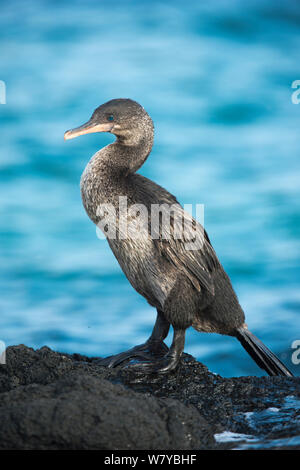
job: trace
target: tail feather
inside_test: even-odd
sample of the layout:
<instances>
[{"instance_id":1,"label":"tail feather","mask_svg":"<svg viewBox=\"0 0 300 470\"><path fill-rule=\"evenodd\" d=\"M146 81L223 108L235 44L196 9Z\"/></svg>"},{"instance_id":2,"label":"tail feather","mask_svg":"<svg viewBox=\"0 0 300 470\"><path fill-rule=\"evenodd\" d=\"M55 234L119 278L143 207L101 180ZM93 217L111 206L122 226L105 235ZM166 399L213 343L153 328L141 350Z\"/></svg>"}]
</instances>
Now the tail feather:
<instances>
[{"instance_id":1,"label":"tail feather","mask_svg":"<svg viewBox=\"0 0 300 470\"><path fill-rule=\"evenodd\" d=\"M236 330L236 336L237 338L248 353L253 359L259 367L266 371L270 376L287 376L292 377L293 375L275 355L253 334L245 327L242 327Z\"/></svg>"}]
</instances>

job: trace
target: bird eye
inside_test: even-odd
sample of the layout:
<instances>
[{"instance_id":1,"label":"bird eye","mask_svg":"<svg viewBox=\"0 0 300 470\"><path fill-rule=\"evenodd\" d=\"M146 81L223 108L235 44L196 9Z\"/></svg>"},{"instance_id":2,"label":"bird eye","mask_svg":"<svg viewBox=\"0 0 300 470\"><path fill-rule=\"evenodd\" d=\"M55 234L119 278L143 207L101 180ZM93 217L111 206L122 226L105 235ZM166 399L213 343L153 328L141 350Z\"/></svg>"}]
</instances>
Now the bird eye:
<instances>
[{"instance_id":1,"label":"bird eye","mask_svg":"<svg viewBox=\"0 0 300 470\"><path fill-rule=\"evenodd\" d=\"M114 121L114 116L112 115L110 115L107 117L108 121L112 121L110 122Z\"/></svg>"}]
</instances>

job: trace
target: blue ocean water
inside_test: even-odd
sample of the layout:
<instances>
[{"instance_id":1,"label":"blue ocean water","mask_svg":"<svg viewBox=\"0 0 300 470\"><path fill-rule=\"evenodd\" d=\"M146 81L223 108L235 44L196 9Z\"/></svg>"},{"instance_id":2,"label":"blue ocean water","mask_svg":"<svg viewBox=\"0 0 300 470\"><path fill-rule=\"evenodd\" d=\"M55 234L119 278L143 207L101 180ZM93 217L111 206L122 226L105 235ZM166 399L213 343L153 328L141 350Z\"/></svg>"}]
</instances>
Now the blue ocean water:
<instances>
[{"instance_id":1,"label":"blue ocean water","mask_svg":"<svg viewBox=\"0 0 300 470\"><path fill-rule=\"evenodd\" d=\"M168 189L183 204L205 204L205 226L218 255L232 281L246 314L249 328L277 353L298 376L300 366L291 362L293 340L300 339L300 293L299 286L300 264L300 106L292 103L292 82L300 78L299 48L300 4L296 2L234 0L203 2L117 0L112 3L93 0L32 1L12 0L8 2L0 1L0 79L6 83L6 104L0 104L1 153L0 158L0 282L1 340L10 345L22 343L35 348L47 345L55 350L101 356L116 353L144 341L149 335L156 316L155 311L134 291L121 271L106 242L97 238L95 228L86 215L80 199L79 182L82 171L93 153L113 140L111 135L90 135L64 143L64 131L85 122L97 106L112 98L129 97L141 103L153 118L156 130L155 144L151 155L140 172ZM188 330L185 350L207 365L211 371L227 376L263 374L234 338L202 334Z\"/></svg>"}]
</instances>

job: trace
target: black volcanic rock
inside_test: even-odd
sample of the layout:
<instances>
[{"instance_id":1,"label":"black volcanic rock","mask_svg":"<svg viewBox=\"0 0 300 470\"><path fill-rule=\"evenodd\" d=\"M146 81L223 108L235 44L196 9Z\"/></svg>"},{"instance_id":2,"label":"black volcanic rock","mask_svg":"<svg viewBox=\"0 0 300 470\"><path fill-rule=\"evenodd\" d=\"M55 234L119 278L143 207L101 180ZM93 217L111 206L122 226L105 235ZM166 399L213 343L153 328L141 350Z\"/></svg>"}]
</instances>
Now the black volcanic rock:
<instances>
[{"instance_id":1,"label":"black volcanic rock","mask_svg":"<svg viewBox=\"0 0 300 470\"><path fill-rule=\"evenodd\" d=\"M57 353L46 347L36 350L21 345L7 348L5 365L0 365L0 449L83 449L130 450L145 449L149 450L172 449L215 449L235 446L216 442L214 434L228 431L253 435L258 440L272 437L268 447L284 448L287 438L294 438L292 448L299 448L296 437L300 435L300 411L293 405L291 409L292 421L282 413L277 423L267 422L255 428L249 424L246 413L265 413L265 409L279 409L287 396L293 398L295 404L300 396L300 379L277 377L244 377L227 379L211 373L204 366L189 355L185 354L177 371L165 376L139 376L128 366L109 369L97 365L97 358Z\"/></svg>"}]
</instances>

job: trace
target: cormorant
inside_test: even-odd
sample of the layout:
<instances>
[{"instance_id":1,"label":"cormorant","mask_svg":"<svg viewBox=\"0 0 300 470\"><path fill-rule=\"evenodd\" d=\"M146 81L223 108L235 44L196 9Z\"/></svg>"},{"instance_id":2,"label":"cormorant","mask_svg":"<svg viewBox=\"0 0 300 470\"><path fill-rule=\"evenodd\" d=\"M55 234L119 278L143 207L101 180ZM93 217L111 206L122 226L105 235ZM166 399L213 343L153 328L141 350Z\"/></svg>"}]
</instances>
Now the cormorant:
<instances>
[{"instance_id":1,"label":"cormorant","mask_svg":"<svg viewBox=\"0 0 300 470\"><path fill-rule=\"evenodd\" d=\"M173 195L160 186L136 172L149 156L153 145L154 129L152 119L140 104L130 99L113 99L98 107L86 124L65 133L65 140L89 133L100 132L110 132L116 136L115 142L98 151L88 163L81 177L81 192L83 204L90 219L102 229L115 256L128 279L137 292L146 298L149 304L157 309L157 319L151 335L146 342L127 351L104 359L99 363L112 368L130 358L141 358L147 360L131 366L148 373L163 373L173 370L177 367L184 348L186 328L192 327L201 332L212 332L236 337L258 365L270 375L293 376L282 363L247 327L244 314L229 278L218 259L204 228L185 211ZM171 324L174 331L173 339L170 349L164 343ZM153 217L153 208L158 208L158 216ZM164 219L169 207L169 224ZM188 222L180 233L183 219ZM125 218L123 208L121 204L126 204Z\"/></svg>"}]
</instances>

